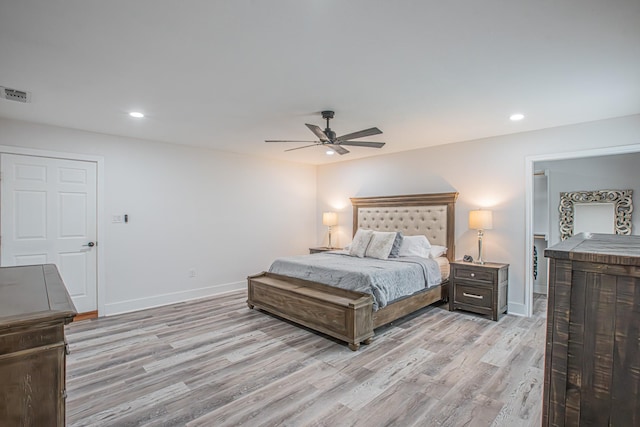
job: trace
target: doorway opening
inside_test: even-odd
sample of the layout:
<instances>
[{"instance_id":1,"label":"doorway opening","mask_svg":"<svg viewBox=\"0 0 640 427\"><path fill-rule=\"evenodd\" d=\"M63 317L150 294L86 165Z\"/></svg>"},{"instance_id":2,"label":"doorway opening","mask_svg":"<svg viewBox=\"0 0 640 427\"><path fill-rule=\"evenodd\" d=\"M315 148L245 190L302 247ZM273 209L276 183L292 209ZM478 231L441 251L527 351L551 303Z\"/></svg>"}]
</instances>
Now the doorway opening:
<instances>
[{"instance_id":1,"label":"doorway opening","mask_svg":"<svg viewBox=\"0 0 640 427\"><path fill-rule=\"evenodd\" d=\"M559 196L556 192L554 183L562 180L562 176L549 171L549 167L553 167L554 162L566 161L628 154L635 153L640 153L640 144L562 153L556 153L544 155L530 156L525 159L525 180L526 184L525 193L525 251L526 257L525 264L526 268L525 289L527 316L532 316L534 291L541 289L535 286L534 274L534 247L536 247L536 235L539 239L542 233L536 230L536 218L534 210L535 206L535 188L536 172L546 171L548 182L548 222L545 246L551 246L560 241L559 227L555 226L559 217L558 208L558 202ZM541 260L545 255L536 249L538 266L537 275L546 274L546 271L541 269ZM585 170L583 176L588 177L594 175L595 170ZM594 183L590 183L585 178L584 185L589 186L597 185ZM637 234L635 229L633 234Z\"/></svg>"}]
</instances>

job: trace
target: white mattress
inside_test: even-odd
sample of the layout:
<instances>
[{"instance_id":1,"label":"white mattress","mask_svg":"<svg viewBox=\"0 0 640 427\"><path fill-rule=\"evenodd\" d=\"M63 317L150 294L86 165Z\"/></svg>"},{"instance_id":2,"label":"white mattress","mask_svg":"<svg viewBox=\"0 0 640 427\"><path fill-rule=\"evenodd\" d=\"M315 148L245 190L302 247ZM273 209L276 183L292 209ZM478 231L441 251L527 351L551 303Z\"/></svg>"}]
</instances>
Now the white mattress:
<instances>
[{"instance_id":1,"label":"white mattress","mask_svg":"<svg viewBox=\"0 0 640 427\"><path fill-rule=\"evenodd\" d=\"M450 274L450 264L448 258L444 257L439 257L434 260L438 263L438 264L442 277L443 281L448 279Z\"/></svg>"}]
</instances>

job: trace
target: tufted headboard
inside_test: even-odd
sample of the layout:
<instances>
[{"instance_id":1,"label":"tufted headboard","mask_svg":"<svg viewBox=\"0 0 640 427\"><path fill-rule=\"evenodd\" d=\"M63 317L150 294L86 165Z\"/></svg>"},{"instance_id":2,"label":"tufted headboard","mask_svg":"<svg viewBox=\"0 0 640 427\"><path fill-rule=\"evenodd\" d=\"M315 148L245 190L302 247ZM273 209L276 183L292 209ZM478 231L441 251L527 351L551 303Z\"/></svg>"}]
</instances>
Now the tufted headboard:
<instances>
[{"instance_id":1,"label":"tufted headboard","mask_svg":"<svg viewBox=\"0 0 640 427\"><path fill-rule=\"evenodd\" d=\"M453 261L455 257L455 202L458 196L457 192L445 193L395 196L351 198L353 209L353 234L360 228L382 231L401 231L406 235L425 235L432 244L446 246L448 260Z\"/></svg>"}]
</instances>

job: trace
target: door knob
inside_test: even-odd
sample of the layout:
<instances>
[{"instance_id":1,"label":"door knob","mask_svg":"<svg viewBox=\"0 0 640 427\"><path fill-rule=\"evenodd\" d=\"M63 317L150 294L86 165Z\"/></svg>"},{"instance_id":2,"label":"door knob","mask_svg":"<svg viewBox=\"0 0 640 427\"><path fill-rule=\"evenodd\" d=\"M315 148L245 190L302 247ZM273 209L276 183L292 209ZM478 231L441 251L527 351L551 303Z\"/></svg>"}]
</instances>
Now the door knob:
<instances>
[{"instance_id":1,"label":"door knob","mask_svg":"<svg viewBox=\"0 0 640 427\"><path fill-rule=\"evenodd\" d=\"M83 246L94 247L95 245L95 243L94 242L90 242L87 244L81 246Z\"/></svg>"}]
</instances>

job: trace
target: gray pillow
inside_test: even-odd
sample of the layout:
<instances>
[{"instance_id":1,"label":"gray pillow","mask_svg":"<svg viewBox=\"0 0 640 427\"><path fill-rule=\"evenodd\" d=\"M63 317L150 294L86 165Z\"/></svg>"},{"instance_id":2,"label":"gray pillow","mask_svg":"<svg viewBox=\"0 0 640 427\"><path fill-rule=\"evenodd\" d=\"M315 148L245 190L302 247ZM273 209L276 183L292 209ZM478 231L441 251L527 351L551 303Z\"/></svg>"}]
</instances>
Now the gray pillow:
<instances>
[{"instance_id":1,"label":"gray pillow","mask_svg":"<svg viewBox=\"0 0 640 427\"><path fill-rule=\"evenodd\" d=\"M399 251L402 243L403 237L403 236L402 232L397 232L391 251L389 255L389 258L398 258L399 256Z\"/></svg>"},{"instance_id":2,"label":"gray pillow","mask_svg":"<svg viewBox=\"0 0 640 427\"><path fill-rule=\"evenodd\" d=\"M374 231L370 230L358 229L353 239L349 253L351 256L364 257L368 246L371 240Z\"/></svg>"},{"instance_id":3,"label":"gray pillow","mask_svg":"<svg viewBox=\"0 0 640 427\"><path fill-rule=\"evenodd\" d=\"M368 257L380 259L387 259L389 255L396 237L396 232L386 232L374 231L369 244L366 250L365 256Z\"/></svg>"}]
</instances>

